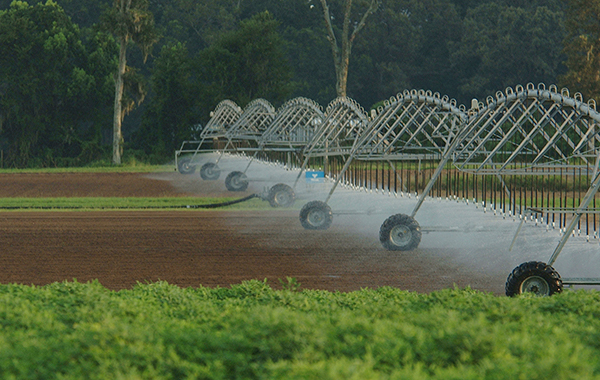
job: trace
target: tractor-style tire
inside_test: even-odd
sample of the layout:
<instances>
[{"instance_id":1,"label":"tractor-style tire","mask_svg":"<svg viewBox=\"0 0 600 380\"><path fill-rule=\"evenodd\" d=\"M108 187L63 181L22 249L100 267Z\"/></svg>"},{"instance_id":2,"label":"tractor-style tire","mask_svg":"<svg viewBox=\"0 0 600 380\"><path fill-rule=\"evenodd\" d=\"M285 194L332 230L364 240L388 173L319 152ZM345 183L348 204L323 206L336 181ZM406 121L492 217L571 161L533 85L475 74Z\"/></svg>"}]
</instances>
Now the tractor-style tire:
<instances>
[{"instance_id":1,"label":"tractor-style tire","mask_svg":"<svg viewBox=\"0 0 600 380\"><path fill-rule=\"evenodd\" d=\"M178 160L178 172L181 174L187 175L192 174L196 171L196 166L191 164L191 158L182 158Z\"/></svg>"},{"instance_id":2,"label":"tractor-style tire","mask_svg":"<svg viewBox=\"0 0 600 380\"><path fill-rule=\"evenodd\" d=\"M295 193L293 189L289 186L285 184L281 183L277 184L270 188L268 195L268 201L272 207L278 207L287 208L292 207L295 201Z\"/></svg>"},{"instance_id":3,"label":"tractor-style tire","mask_svg":"<svg viewBox=\"0 0 600 380\"><path fill-rule=\"evenodd\" d=\"M525 293L532 293L539 296L549 296L556 293L561 293L563 288L563 284L559 274L554 268L542 262L531 261L522 264L515 268L508 277L505 287L506 296L514 296Z\"/></svg>"},{"instance_id":4,"label":"tractor-style tire","mask_svg":"<svg viewBox=\"0 0 600 380\"><path fill-rule=\"evenodd\" d=\"M329 228L333 219L332 211L329 205L321 201L311 201L303 206L300 212L299 218L302 226L306 229L313 230L325 230Z\"/></svg>"},{"instance_id":5,"label":"tractor-style tire","mask_svg":"<svg viewBox=\"0 0 600 380\"><path fill-rule=\"evenodd\" d=\"M421 234L420 227L417 221L409 215L403 214L397 214L391 216L381 225L379 235L381 244L388 250L397 251L409 251L417 248L421 240Z\"/></svg>"},{"instance_id":6,"label":"tractor-style tire","mask_svg":"<svg viewBox=\"0 0 600 380\"><path fill-rule=\"evenodd\" d=\"M226 188L230 191L235 192L239 192L244 191L248 188L249 182L248 184L247 176L243 172L235 171L228 174L225 181Z\"/></svg>"},{"instance_id":7,"label":"tractor-style tire","mask_svg":"<svg viewBox=\"0 0 600 380\"><path fill-rule=\"evenodd\" d=\"M220 170L216 163L206 163L201 167L200 171L200 175L203 180L216 180L219 178L220 174Z\"/></svg>"}]
</instances>

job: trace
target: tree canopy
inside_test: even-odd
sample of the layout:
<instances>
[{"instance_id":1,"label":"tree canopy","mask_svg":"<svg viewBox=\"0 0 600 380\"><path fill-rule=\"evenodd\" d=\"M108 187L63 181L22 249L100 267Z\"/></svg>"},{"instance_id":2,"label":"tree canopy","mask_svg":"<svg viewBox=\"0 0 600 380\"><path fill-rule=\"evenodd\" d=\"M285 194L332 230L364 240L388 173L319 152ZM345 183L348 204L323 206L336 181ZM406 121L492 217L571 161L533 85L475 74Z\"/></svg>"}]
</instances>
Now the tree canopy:
<instances>
[{"instance_id":1,"label":"tree canopy","mask_svg":"<svg viewBox=\"0 0 600 380\"><path fill-rule=\"evenodd\" d=\"M569 5L567 13L566 33L564 51L568 58L566 64L569 70L565 75L561 77L563 84L579 91L588 98L594 98L600 101L600 0L568 0Z\"/></svg>"},{"instance_id":2,"label":"tree canopy","mask_svg":"<svg viewBox=\"0 0 600 380\"><path fill-rule=\"evenodd\" d=\"M346 94L367 108L406 89L425 89L451 96L464 105L508 87L528 82L567 85L572 92L581 91L587 97L598 97L598 47L600 24L597 1L568 0L353 0L244 0L168 1L147 0L146 12L154 18L155 33L163 35L152 52L127 48L126 61L138 83L147 82L146 101L122 122L126 150L166 160L182 140L193 138L216 104L227 97L241 105L262 96L277 106L293 97L304 96L325 106L339 94L339 75L333 63L332 38L353 40L348 61ZM115 98L115 75L119 58L119 35L101 32L101 15L109 13L115 0L33 0L26 2L0 0L0 122L0 146L8 166L81 164L109 150L114 130L106 109ZM323 3L328 6L331 29L325 21ZM353 5L344 18L347 4ZM144 66L145 53L150 53Z\"/></svg>"},{"instance_id":3,"label":"tree canopy","mask_svg":"<svg viewBox=\"0 0 600 380\"><path fill-rule=\"evenodd\" d=\"M60 164L63 158L75 158L82 153L84 141L94 139L94 129L106 120L103 114L107 106L110 77L115 66L114 43L111 37L100 32L91 34L88 40L83 40L79 29L56 3L49 2L32 6L24 2L14 1L9 8L0 12L0 91L1 126L0 141L5 159L4 165L19 166Z\"/></svg>"}]
</instances>

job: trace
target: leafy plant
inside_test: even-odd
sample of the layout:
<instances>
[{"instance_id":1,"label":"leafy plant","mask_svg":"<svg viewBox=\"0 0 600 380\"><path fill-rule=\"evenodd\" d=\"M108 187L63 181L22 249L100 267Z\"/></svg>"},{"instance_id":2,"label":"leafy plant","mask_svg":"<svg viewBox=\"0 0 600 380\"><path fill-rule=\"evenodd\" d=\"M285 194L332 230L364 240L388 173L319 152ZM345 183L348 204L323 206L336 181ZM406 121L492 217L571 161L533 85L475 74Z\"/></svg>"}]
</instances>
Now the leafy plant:
<instances>
[{"instance_id":1,"label":"leafy plant","mask_svg":"<svg viewBox=\"0 0 600 380\"><path fill-rule=\"evenodd\" d=\"M49 284L41 287L12 284L0 285L0 370L4 378L59 379L153 378L254 379L356 378L361 379L497 379L533 378L592 379L600 377L600 318L600 293L595 291L568 291L556 296L544 298L522 296L514 298L500 297L468 289L449 289L427 294L413 293L387 287L345 293L316 290L274 290L264 281L253 280L225 288L181 288L162 282L139 284L128 290L109 291L96 281L84 284L75 281ZM291 278L287 278L287 284L298 284Z\"/></svg>"},{"instance_id":2,"label":"leafy plant","mask_svg":"<svg viewBox=\"0 0 600 380\"><path fill-rule=\"evenodd\" d=\"M301 285L297 280L296 278L291 278L293 277L286 276L285 282L283 279L279 279L279 282L283 289L289 291L295 292L300 290Z\"/></svg>"}]
</instances>

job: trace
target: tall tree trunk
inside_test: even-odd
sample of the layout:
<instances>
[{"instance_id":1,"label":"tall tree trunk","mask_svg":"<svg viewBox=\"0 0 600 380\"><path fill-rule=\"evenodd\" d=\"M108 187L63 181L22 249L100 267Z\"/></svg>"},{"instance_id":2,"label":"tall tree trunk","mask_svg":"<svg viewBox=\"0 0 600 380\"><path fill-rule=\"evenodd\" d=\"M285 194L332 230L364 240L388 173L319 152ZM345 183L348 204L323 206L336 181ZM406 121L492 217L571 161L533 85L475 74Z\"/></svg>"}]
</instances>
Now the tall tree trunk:
<instances>
[{"instance_id":1,"label":"tall tree trunk","mask_svg":"<svg viewBox=\"0 0 600 380\"><path fill-rule=\"evenodd\" d=\"M336 70L336 74L337 80L336 87L337 97L345 97L347 94L347 80L349 68L349 54L342 54L342 59L337 63L335 68ZM347 53L343 51L342 53Z\"/></svg>"},{"instance_id":2,"label":"tall tree trunk","mask_svg":"<svg viewBox=\"0 0 600 380\"><path fill-rule=\"evenodd\" d=\"M121 163L121 159L123 148L122 123L123 117L122 107L123 87L123 77L125 73L126 65L126 53L127 43L125 38L121 36L120 41L119 66L115 80L115 98L113 124L113 164L117 165Z\"/></svg>"},{"instance_id":3,"label":"tall tree trunk","mask_svg":"<svg viewBox=\"0 0 600 380\"><path fill-rule=\"evenodd\" d=\"M336 75L336 90L338 98L347 96L347 81L349 69L349 62L351 53L352 45L356 36L365 25L367 17L378 9L380 0L371 0L369 7L362 17L359 23L355 27L351 34L350 31L350 18L353 0L345 0L343 25L341 39L341 45L340 47L334 32L327 0L320 0L322 6L328 34L328 39L331 45Z\"/></svg>"}]
</instances>

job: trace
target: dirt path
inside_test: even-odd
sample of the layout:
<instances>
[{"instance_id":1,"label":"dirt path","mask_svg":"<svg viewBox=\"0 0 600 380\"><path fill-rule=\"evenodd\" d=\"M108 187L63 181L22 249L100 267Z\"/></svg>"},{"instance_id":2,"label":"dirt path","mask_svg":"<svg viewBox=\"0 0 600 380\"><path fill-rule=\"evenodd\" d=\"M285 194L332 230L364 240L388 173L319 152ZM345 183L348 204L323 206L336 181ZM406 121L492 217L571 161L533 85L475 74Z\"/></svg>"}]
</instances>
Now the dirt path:
<instances>
[{"instance_id":1,"label":"dirt path","mask_svg":"<svg viewBox=\"0 0 600 380\"><path fill-rule=\"evenodd\" d=\"M375 236L358 235L345 228L344 222L336 223L327 231L306 231L300 225L296 211L276 210L263 211L224 211L68 212L0 212L0 227L3 248L0 257L0 282L43 285L51 282L77 279L81 282L97 279L106 287L112 289L128 288L139 282L162 280L182 286L224 286L250 279L268 279L271 285L278 287L280 278L295 277L303 288L345 291L390 286L413 291L427 292L454 286L463 287L469 285L476 289L502 294L503 281L482 273L470 271L452 260L452 252L419 250L407 253L390 252L383 249ZM30 174L0 175L0 197L131 197L232 196L225 191L222 181L209 182L175 173L139 174Z\"/></svg>"}]
</instances>

